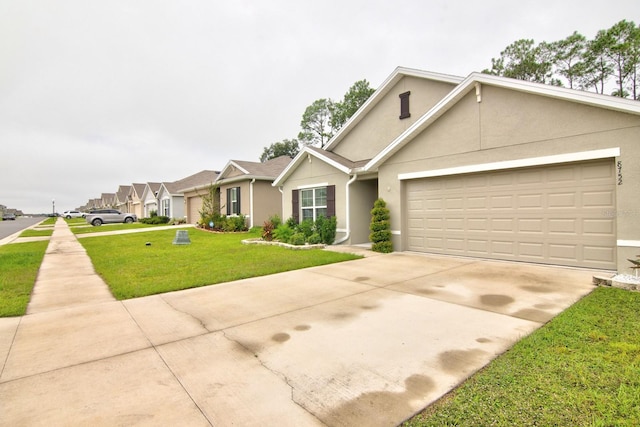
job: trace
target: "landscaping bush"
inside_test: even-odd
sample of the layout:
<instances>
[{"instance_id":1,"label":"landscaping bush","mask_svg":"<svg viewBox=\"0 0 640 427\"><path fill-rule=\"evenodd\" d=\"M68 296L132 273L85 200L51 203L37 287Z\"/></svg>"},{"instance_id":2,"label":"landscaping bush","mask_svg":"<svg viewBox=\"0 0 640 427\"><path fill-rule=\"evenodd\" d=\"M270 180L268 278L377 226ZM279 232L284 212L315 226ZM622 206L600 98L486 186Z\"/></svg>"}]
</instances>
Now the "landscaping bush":
<instances>
[{"instance_id":1,"label":"landscaping bush","mask_svg":"<svg viewBox=\"0 0 640 427\"><path fill-rule=\"evenodd\" d=\"M166 216L158 216L158 215L154 213L156 212L152 210L150 218L140 218L139 221L140 222L144 224L150 224L155 225L164 224L168 224L170 220L170 218Z\"/></svg>"},{"instance_id":2,"label":"landscaping bush","mask_svg":"<svg viewBox=\"0 0 640 427\"><path fill-rule=\"evenodd\" d=\"M307 243L311 245L320 244L322 243L322 239L319 233L315 232L312 235L307 238Z\"/></svg>"},{"instance_id":3,"label":"landscaping bush","mask_svg":"<svg viewBox=\"0 0 640 427\"><path fill-rule=\"evenodd\" d=\"M336 235L337 225L337 220L335 216L328 218L322 216L317 218L315 225L315 230L320 236L321 242L327 245L333 244Z\"/></svg>"},{"instance_id":4,"label":"landscaping bush","mask_svg":"<svg viewBox=\"0 0 640 427\"><path fill-rule=\"evenodd\" d=\"M264 222L262 229L262 238L267 241L273 241L273 232L282 222L278 215L272 215L268 220Z\"/></svg>"},{"instance_id":5,"label":"landscaping bush","mask_svg":"<svg viewBox=\"0 0 640 427\"><path fill-rule=\"evenodd\" d=\"M286 243L298 245L306 244L325 244L329 245L333 243L335 239L337 225L337 221L335 217L328 218L324 217L319 217L315 222L308 219L296 224L294 218L289 218L285 223L281 223L280 218L276 216L265 223L262 229L262 235L263 239L268 241L275 240ZM300 236L304 237L303 241Z\"/></svg>"},{"instance_id":6,"label":"landscaping bush","mask_svg":"<svg viewBox=\"0 0 640 427\"><path fill-rule=\"evenodd\" d=\"M393 248L391 239L390 220L390 212L386 206L386 202L382 199L377 199L371 212L372 217L370 225L370 233L369 238L372 243L372 250L376 252L387 253L393 252Z\"/></svg>"},{"instance_id":7,"label":"landscaping bush","mask_svg":"<svg viewBox=\"0 0 640 427\"><path fill-rule=\"evenodd\" d=\"M295 232L291 237L288 243L292 244L297 246L304 245L306 241L304 232Z\"/></svg>"},{"instance_id":8,"label":"landscaping bush","mask_svg":"<svg viewBox=\"0 0 640 427\"><path fill-rule=\"evenodd\" d=\"M273 232L273 239L282 242L286 243L290 241L291 237L294 233L293 227L292 229L286 224L280 224Z\"/></svg>"},{"instance_id":9,"label":"landscaping bush","mask_svg":"<svg viewBox=\"0 0 640 427\"><path fill-rule=\"evenodd\" d=\"M309 237L314 233L314 224L313 220L309 219L303 221L295 228L298 232L303 234L305 238L305 240Z\"/></svg>"}]
</instances>

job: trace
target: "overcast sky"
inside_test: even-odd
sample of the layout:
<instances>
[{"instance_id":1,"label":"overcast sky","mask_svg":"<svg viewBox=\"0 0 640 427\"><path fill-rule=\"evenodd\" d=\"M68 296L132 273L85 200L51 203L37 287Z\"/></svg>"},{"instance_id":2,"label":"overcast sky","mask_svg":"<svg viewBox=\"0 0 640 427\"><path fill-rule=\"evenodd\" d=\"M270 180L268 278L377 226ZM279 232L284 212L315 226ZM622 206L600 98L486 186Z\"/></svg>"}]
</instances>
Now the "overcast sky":
<instances>
[{"instance_id":1,"label":"overcast sky","mask_svg":"<svg viewBox=\"0 0 640 427\"><path fill-rule=\"evenodd\" d=\"M490 67L492 58L517 39L532 38L537 42L561 40L576 30L589 38L623 19L640 22L639 0L484 1L428 0L381 1L371 0L278 1L158 0L0 0L0 203L29 213L51 212L53 199L58 212L78 207L91 199L133 182L174 181L206 169L221 170L230 159L258 161L264 147L281 140L297 138L304 109L319 97L339 100L353 83L364 78L376 89L398 65L461 76Z\"/></svg>"}]
</instances>

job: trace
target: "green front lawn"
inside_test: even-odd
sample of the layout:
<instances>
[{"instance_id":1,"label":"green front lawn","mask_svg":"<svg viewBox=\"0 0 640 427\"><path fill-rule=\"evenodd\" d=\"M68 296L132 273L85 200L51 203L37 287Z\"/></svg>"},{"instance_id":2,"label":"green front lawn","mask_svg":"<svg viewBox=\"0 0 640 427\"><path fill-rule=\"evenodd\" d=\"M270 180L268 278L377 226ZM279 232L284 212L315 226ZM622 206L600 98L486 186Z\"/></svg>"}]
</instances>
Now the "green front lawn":
<instances>
[{"instance_id":1,"label":"green front lawn","mask_svg":"<svg viewBox=\"0 0 640 427\"><path fill-rule=\"evenodd\" d=\"M521 341L451 393L403 425L407 427L450 426L640 426L640 293L611 288L598 288L543 327Z\"/></svg>"},{"instance_id":2,"label":"green front lawn","mask_svg":"<svg viewBox=\"0 0 640 427\"><path fill-rule=\"evenodd\" d=\"M17 316L25 314L27 305L45 252L49 241L12 244L0 246L0 317Z\"/></svg>"},{"instance_id":3,"label":"green front lawn","mask_svg":"<svg viewBox=\"0 0 640 427\"><path fill-rule=\"evenodd\" d=\"M359 256L315 249L311 250L292 250L276 246L252 245L240 244L243 239L259 237L259 230L247 233L212 233L197 229L187 229L191 241L190 245L173 245L176 229L83 238L79 241L86 249L96 270L104 279L117 299L126 299L248 278L360 258Z\"/></svg>"}]
</instances>

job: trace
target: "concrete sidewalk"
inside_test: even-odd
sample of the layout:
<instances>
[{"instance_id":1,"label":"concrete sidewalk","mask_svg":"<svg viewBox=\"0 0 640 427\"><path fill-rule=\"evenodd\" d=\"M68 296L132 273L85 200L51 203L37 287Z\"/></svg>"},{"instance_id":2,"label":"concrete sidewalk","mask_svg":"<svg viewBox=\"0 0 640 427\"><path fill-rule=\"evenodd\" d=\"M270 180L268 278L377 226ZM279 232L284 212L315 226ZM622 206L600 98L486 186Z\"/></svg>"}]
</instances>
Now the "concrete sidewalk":
<instances>
[{"instance_id":1,"label":"concrete sidewalk","mask_svg":"<svg viewBox=\"0 0 640 427\"><path fill-rule=\"evenodd\" d=\"M140 425L393 426L425 407L525 336L594 288L590 281L594 271L399 253L371 256L358 260L124 301L114 301L104 284L93 276L87 254L59 220L51 240L26 317L0 319L0 425Z\"/></svg>"}]
</instances>

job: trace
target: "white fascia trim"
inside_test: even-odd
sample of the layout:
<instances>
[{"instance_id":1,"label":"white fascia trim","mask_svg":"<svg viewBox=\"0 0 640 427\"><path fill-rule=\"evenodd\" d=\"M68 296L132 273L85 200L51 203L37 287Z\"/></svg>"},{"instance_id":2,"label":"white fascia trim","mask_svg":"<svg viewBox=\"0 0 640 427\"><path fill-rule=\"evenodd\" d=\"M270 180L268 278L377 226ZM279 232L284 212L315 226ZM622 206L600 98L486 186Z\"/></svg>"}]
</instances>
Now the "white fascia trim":
<instances>
[{"instance_id":1,"label":"white fascia trim","mask_svg":"<svg viewBox=\"0 0 640 427\"><path fill-rule=\"evenodd\" d=\"M640 240L617 240L617 246L626 247L640 247Z\"/></svg>"},{"instance_id":2,"label":"white fascia trim","mask_svg":"<svg viewBox=\"0 0 640 427\"><path fill-rule=\"evenodd\" d=\"M303 185L296 187L298 190L303 189L307 189L321 187L325 187L329 185L328 181L324 183L313 184L307 185Z\"/></svg>"},{"instance_id":3,"label":"white fascia trim","mask_svg":"<svg viewBox=\"0 0 640 427\"><path fill-rule=\"evenodd\" d=\"M616 157L620 156L620 147L605 149L546 156L513 160L479 164L432 170L398 174L398 180L404 180L461 174L527 167L591 160Z\"/></svg>"}]
</instances>

